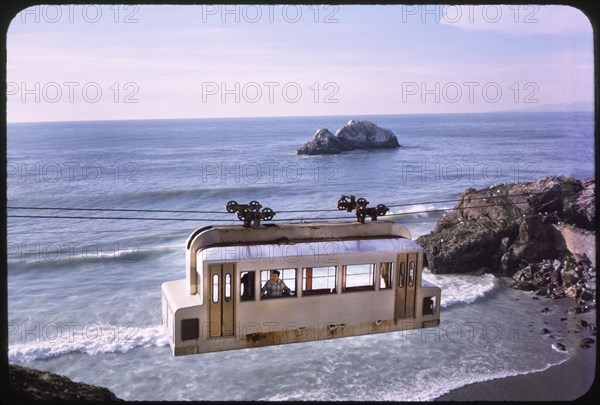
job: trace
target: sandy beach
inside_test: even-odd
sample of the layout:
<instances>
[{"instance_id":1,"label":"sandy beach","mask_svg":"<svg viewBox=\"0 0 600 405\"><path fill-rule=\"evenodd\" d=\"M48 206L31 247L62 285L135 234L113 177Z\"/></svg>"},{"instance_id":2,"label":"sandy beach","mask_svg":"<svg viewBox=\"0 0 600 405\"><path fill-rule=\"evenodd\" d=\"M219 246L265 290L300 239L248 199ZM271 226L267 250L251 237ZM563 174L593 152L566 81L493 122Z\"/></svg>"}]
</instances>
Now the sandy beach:
<instances>
[{"instance_id":1,"label":"sandy beach","mask_svg":"<svg viewBox=\"0 0 600 405\"><path fill-rule=\"evenodd\" d=\"M571 401L591 394L595 377L596 365L596 348L578 349L574 357L561 364L540 372L529 374L509 377L472 384L455 390L436 399L436 401L478 401L482 400L491 401Z\"/></svg>"},{"instance_id":2,"label":"sandy beach","mask_svg":"<svg viewBox=\"0 0 600 405\"><path fill-rule=\"evenodd\" d=\"M539 372L502 378L473 384L462 387L437 398L436 401L571 401L591 396L594 390L597 364L596 357L597 357L596 342L588 348L572 348L575 352L572 357L562 363ZM595 310L580 317L591 322L596 323L596 314Z\"/></svg>"}]
</instances>

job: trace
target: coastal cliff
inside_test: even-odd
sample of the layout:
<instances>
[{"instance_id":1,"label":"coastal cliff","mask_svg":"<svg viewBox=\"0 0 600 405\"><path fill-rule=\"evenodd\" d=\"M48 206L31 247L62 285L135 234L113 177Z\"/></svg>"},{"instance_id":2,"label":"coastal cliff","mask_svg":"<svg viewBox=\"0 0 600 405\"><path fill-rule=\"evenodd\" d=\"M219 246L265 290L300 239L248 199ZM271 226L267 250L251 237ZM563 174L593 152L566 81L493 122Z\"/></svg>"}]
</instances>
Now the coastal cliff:
<instances>
[{"instance_id":1,"label":"coastal cliff","mask_svg":"<svg viewBox=\"0 0 600 405\"><path fill-rule=\"evenodd\" d=\"M369 121L362 121L350 120L348 123L337 130L335 136L326 128L318 129L312 139L305 143L302 147L298 149L297 154L302 155L340 154L345 151L350 151L360 149L387 149L400 147L397 137L389 130L380 127Z\"/></svg>"},{"instance_id":2,"label":"coastal cliff","mask_svg":"<svg viewBox=\"0 0 600 405\"><path fill-rule=\"evenodd\" d=\"M8 398L16 399L35 400L85 401L124 401L109 390L105 388L83 383L75 382L66 377L52 373L33 369L13 364L9 364L8 372L10 385L12 389L12 394Z\"/></svg>"},{"instance_id":3,"label":"coastal cliff","mask_svg":"<svg viewBox=\"0 0 600 405\"><path fill-rule=\"evenodd\" d=\"M514 278L513 288L535 291L540 295L556 298L567 297L575 298L582 304L595 298L595 268L596 262L595 225L595 179L580 180L568 177L548 177L534 182L503 184L477 190L470 188L464 191L453 211L443 216L432 232L417 239L426 252L427 266L434 273L458 273L480 270Z\"/></svg>"}]
</instances>

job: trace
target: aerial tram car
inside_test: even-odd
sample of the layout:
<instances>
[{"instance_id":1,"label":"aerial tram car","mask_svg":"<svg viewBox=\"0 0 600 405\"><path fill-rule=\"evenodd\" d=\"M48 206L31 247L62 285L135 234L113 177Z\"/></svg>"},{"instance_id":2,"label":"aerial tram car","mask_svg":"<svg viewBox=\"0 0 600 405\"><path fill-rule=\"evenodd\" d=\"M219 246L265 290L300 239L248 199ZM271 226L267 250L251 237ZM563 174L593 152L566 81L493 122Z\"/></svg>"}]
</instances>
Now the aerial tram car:
<instances>
[{"instance_id":1,"label":"aerial tram car","mask_svg":"<svg viewBox=\"0 0 600 405\"><path fill-rule=\"evenodd\" d=\"M328 221L293 223L261 224L261 220L271 220L276 213L254 201L246 205L230 201L226 206L227 211L236 213L245 225L209 226L201 228L191 234L186 243L186 278L162 283L162 323L175 356L309 341L439 326L441 289L422 280L423 249L412 240L409 230L399 223L376 219L389 210L383 204L368 209L366 200L343 196L338 202L338 208L356 212L358 221ZM275 273L286 287L278 294L269 294L266 285ZM368 215L373 220L364 222Z\"/></svg>"}]
</instances>

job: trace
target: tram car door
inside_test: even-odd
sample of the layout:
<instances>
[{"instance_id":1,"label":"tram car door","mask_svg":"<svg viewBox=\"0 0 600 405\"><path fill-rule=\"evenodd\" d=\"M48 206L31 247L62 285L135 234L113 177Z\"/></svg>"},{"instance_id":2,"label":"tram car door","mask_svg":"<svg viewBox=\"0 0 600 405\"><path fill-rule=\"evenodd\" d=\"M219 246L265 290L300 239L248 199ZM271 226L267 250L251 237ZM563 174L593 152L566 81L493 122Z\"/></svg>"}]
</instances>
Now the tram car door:
<instances>
[{"instance_id":1,"label":"tram car door","mask_svg":"<svg viewBox=\"0 0 600 405\"><path fill-rule=\"evenodd\" d=\"M210 279L210 337L222 337L234 335L234 296L233 292L234 268L234 264L229 263L227 264L213 264L209 265Z\"/></svg>"},{"instance_id":2,"label":"tram car door","mask_svg":"<svg viewBox=\"0 0 600 405\"><path fill-rule=\"evenodd\" d=\"M398 276L396 288L395 303L395 317L398 318L415 317L415 298L417 270L417 265L418 253L412 253L410 254L402 254L398 255Z\"/></svg>"}]
</instances>

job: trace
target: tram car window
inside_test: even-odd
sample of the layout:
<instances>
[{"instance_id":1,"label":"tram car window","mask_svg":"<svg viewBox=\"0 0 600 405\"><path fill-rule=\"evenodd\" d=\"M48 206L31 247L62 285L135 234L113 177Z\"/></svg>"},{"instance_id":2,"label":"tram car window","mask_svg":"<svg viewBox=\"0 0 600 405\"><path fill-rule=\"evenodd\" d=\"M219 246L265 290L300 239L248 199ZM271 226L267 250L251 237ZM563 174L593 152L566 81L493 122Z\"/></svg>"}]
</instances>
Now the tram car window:
<instances>
[{"instance_id":1,"label":"tram car window","mask_svg":"<svg viewBox=\"0 0 600 405\"><path fill-rule=\"evenodd\" d=\"M281 296L277 297L270 297L265 294L261 294L261 299L275 298L279 298L292 296L296 296L296 268L289 268L287 269L277 269L279 272L279 279L283 281L290 291L283 291ZM271 277L273 270L264 270L260 272L261 276L261 287L264 287L266 283Z\"/></svg>"},{"instance_id":2,"label":"tram car window","mask_svg":"<svg viewBox=\"0 0 600 405\"><path fill-rule=\"evenodd\" d=\"M326 294L333 294L337 292L336 287L336 274L337 266L328 266L324 267L307 267L303 268L303 285L302 292L303 296Z\"/></svg>"},{"instance_id":3,"label":"tram car window","mask_svg":"<svg viewBox=\"0 0 600 405\"><path fill-rule=\"evenodd\" d=\"M345 292L357 291L372 290L374 289L374 280L375 264L358 264L356 265L349 265L343 266L344 270L343 277L343 284L342 291Z\"/></svg>"}]
</instances>

